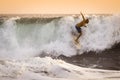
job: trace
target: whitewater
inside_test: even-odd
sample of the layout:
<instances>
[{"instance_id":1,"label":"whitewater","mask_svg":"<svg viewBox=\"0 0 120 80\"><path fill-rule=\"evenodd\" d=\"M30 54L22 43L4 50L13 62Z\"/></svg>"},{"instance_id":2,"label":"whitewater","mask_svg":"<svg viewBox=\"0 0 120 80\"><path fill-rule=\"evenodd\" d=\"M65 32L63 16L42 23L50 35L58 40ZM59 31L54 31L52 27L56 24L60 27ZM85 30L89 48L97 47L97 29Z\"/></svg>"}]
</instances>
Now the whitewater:
<instances>
[{"instance_id":1,"label":"whitewater","mask_svg":"<svg viewBox=\"0 0 120 80\"><path fill-rule=\"evenodd\" d=\"M73 64L68 63L63 60L56 58L62 55L66 57L70 57L74 56L81 55L87 52L88 54L92 51L96 53L94 54L99 54L106 50L108 50L112 49L115 45L120 43L120 15L85 15L89 20L89 22L86 27L82 27L82 33L83 33L79 40L79 41L81 48L79 49L76 48L74 43L73 42L73 34L78 35L77 30L76 32L75 26L78 22L82 21L82 16L70 15L70 16L48 17L44 18L40 17L23 17L19 16L11 17L0 17L0 70L0 79L3 80L91 80L119 80L120 78L120 71L115 70L111 70L95 69L81 67Z\"/></svg>"}]
</instances>

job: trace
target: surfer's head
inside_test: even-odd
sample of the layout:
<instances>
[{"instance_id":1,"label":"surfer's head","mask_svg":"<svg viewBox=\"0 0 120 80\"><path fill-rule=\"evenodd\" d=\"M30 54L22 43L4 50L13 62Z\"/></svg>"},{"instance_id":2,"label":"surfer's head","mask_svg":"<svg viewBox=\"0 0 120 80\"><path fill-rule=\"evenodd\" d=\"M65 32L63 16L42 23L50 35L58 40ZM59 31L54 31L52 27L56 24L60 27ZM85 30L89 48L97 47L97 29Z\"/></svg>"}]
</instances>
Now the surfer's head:
<instances>
[{"instance_id":1,"label":"surfer's head","mask_svg":"<svg viewBox=\"0 0 120 80\"><path fill-rule=\"evenodd\" d=\"M89 19L87 19L86 18L85 23L89 23Z\"/></svg>"}]
</instances>

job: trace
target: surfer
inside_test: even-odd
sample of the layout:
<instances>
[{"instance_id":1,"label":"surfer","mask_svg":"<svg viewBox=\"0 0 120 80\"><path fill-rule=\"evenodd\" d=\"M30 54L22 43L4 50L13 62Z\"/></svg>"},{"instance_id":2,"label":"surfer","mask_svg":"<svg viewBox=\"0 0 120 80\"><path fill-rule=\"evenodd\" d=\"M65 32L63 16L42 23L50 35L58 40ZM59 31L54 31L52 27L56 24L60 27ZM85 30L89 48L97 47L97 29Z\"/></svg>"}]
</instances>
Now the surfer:
<instances>
[{"instance_id":1,"label":"surfer","mask_svg":"<svg viewBox=\"0 0 120 80\"><path fill-rule=\"evenodd\" d=\"M75 40L78 44L78 40L82 34L81 27L84 27L82 26L87 27L87 26L85 25L89 23L89 19L85 19L85 18L81 12L81 14L83 19L84 20L80 22L75 25L75 27L77 31L79 34L77 38Z\"/></svg>"}]
</instances>

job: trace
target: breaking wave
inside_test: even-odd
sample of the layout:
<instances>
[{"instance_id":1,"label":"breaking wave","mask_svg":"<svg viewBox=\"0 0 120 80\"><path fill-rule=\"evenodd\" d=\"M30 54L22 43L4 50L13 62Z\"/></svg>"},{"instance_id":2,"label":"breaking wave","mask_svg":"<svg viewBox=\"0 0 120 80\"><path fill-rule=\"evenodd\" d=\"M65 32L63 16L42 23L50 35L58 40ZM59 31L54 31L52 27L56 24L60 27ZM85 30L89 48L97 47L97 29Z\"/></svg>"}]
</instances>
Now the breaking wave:
<instances>
[{"instance_id":1,"label":"breaking wave","mask_svg":"<svg viewBox=\"0 0 120 80\"><path fill-rule=\"evenodd\" d=\"M75 26L76 23L80 22L82 18L80 17L68 16L56 18L18 18L10 18L4 21L0 26L0 57L3 58L21 58L25 57L42 56L40 55L45 56L47 55L52 56L56 56L63 55L69 57L74 55L81 54L85 52L93 51L97 52L112 48L112 46L119 43L120 41L120 16L118 15L112 15L108 16L100 15L86 15L90 20L89 24L87 24L88 28L84 27L82 29L83 35L81 36L79 40L81 48L80 50L76 49L76 48L73 42L73 38L72 33L78 34L77 33L77 32L74 26Z\"/></svg>"}]
</instances>

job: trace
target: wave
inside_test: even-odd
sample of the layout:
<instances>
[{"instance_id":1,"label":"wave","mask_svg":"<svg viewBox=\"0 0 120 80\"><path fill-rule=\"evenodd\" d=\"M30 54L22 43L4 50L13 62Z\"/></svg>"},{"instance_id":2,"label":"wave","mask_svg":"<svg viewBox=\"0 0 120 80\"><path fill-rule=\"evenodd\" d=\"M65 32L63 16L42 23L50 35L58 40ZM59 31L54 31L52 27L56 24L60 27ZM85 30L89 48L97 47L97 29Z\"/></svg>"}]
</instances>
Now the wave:
<instances>
[{"instance_id":1,"label":"wave","mask_svg":"<svg viewBox=\"0 0 120 80\"><path fill-rule=\"evenodd\" d=\"M120 51L120 43L118 44L116 44L110 49L105 50L101 52L99 52L96 54L97 53L93 51L87 52L82 53L84 54L79 55L75 55L71 57L67 57L63 55L61 55L58 57L56 58L61 59L69 63L83 67L92 68L106 69L109 70L120 70L120 53L119 55Z\"/></svg>"},{"instance_id":2,"label":"wave","mask_svg":"<svg viewBox=\"0 0 120 80\"><path fill-rule=\"evenodd\" d=\"M72 33L78 34L77 33L77 31L75 29L75 24L81 21L81 17L68 16L57 18L43 18L45 19L39 18L11 18L7 20L6 19L2 25L0 25L0 57L3 58L9 57L10 58L29 57L45 55L55 56L64 55L69 57L70 56L71 56L84 53L84 52L95 51L96 53L100 51L105 51L103 50L109 49L114 45L119 43L120 41L120 16L118 15L103 16L101 15L86 15L90 20L90 21L87 28L82 28L83 35L81 36L79 40L81 47L80 51L76 49L74 44L73 43L73 38Z\"/></svg>"}]
</instances>

